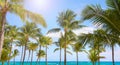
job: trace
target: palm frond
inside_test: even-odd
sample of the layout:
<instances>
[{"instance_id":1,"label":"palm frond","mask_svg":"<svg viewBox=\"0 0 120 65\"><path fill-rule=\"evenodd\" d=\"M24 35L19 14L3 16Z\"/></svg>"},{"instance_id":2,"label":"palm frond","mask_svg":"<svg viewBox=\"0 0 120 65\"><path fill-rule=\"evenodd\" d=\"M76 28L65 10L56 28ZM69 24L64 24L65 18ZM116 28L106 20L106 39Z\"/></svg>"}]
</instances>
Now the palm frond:
<instances>
[{"instance_id":1,"label":"palm frond","mask_svg":"<svg viewBox=\"0 0 120 65\"><path fill-rule=\"evenodd\" d=\"M55 52L61 49L59 48L57 48L53 51Z\"/></svg>"},{"instance_id":2,"label":"palm frond","mask_svg":"<svg viewBox=\"0 0 120 65\"><path fill-rule=\"evenodd\" d=\"M58 28L52 28L54 29L50 29L47 33L47 34L52 33L58 32L62 29Z\"/></svg>"}]
</instances>

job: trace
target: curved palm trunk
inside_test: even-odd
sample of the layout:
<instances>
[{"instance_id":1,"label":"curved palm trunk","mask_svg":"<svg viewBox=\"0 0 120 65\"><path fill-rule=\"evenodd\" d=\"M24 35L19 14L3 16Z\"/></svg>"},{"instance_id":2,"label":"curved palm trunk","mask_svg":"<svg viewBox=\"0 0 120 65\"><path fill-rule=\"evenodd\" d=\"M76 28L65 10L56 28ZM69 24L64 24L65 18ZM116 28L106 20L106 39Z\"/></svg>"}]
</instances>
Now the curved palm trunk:
<instances>
[{"instance_id":1,"label":"curved palm trunk","mask_svg":"<svg viewBox=\"0 0 120 65\"><path fill-rule=\"evenodd\" d=\"M22 65L24 65L24 63L26 52L27 48L25 43L24 53L23 58Z\"/></svg>"},{"instance_id":2,"label":"curved palm trunk","mask_svg":"<svg viewBox=\"0 0 120 65\"><path fill-rule=\"evenodd\" d=\"M61 47L60 50L60 63L59 64L61 65Z\"/></svg>"},{"instance_id":3,"label":"curved palm trunk","mask_svg":"<svg viewBox=\"0 0 120 65\"><path fill-rule=\"evenodd\" d=\"M76 52L76 56L77 64L75 65L78 65L78 52Z\"/></svg>"},{"instance_id":4,"label":"curved palm trunk","mask_svg":"<svg viewBox=\"0 0 120 65\"><path fill-rule=\"evenodd\" d=\"M64 65L66 65L66 45L65 43L64 54Z\"/></svg>"},{"instance_id":5,"label":"curved palm trunk","mask_svg":"<svg viewBox=\"0 0 120 65\"><path fill-rule=\"evenodd\" d=\"M47 45L46 48L46 65L48 65L47 58Z\"/></svg>"},{"instance_id":6,"label":"curved palm trunk","mask_svg":"<svg viewBox=\"0 0 120 65\"><path fill-rule=\"evenodd\" d=\"M115 65L114 58L114 45L112 45L112 59L113 65Z\"/></svg>"},{"instance_id":7,"label":"curved palm trunk","mask_svg":"<svg viewBox=\"0 0 120 65\"><path fill-rule=\"evenodd\" d=\"M29 58L30 58L31 51L29 49L28 58L27 62L28 62L27 64L29 64Z\"/></svg>"},{"instance_id":8,"label":"curved palm trunk","mask_svg":"<svg viewBox=\"0 0 120 65\"><path fill-rule=\"evenodd\" d=\"M5 12L3 12L1 19L1 23L0 27L1 25L0 36L0 60L1 58L2 50L4 39L4 33L5 25L5 21L6 17L5 19L6 14L6 10Z\"/></svg>"},{"instance_id":9,"label":"curved palm trunk","mask_svg":"<svg viewBox=\"0 0 120 65\"><path fill-rule=\"evenodd\" d=\"M32 65L33 55L33 49L32 51L31 60L31 64L29 65Z\"/></svg>"},{"instance_id":10,"label":"curved palm trunk","mask_svg":"<svg viewBox=\"0 0 120 65\"><path fill-rule=\"evenodd\" d=\"M22 45L22 49L21 58L20 60L22 65L23 56L23 53L24 47Z\"/></svg>"}]
</instances>

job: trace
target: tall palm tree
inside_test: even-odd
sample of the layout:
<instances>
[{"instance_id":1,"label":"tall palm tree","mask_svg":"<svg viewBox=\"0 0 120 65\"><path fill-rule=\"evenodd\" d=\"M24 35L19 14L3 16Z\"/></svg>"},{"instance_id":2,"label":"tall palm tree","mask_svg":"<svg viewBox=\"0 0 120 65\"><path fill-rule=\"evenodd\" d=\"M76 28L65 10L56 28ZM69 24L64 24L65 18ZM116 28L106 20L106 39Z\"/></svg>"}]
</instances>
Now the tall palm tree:
<instances>
[{"instance_id":1,"label":"tall palm tree","mask_svg":"<svg viewBox=\"0 0 120 65\"><path fill-rule=\"evenodd\" d=\"M61 60L62 55L61 57L62 52L61 54L62 50L62 48L64 48L63 44L64 46L64 38L60 37L62 38L59 38L58 42L54 42L55 44L58 48L57 48L53 51L56 52L58 50L60 50L60 54L59 55L60 61L59 65L62 65Z\"/></svg>"},{"instance_id":2,"label":"tall palm tree","mask_svg":"<svg viewBox=\"0 0 120 65\"><path fill-rule=\"evenodd\" d=\"M92 22L98 26L102 26L101 25L105 28L112 32L120 33L120 25L119 27L120 23L119 24L120 20L120 6L119 8L120 4L120 1L118 0L106 0L106 5L109 7L106 9L102 9L100 5L95 5L97 6L93 5L88 6L83 10L82 14L83 20L92 20Z\"/></svg>"},{"instance_id":3,"label":"tall palm tree","mask_svg":"<svg viewBox=\"0 0 120 65\"><path fill-rule=\"evenodd\" d=\"M88 53L88 58L89 58L93 65L96 65L96 63L100 58L104 58L104 56L98 56L99 51L95 49L91 49L87 52L86 50L87 55Z\"/></svg>"},{"instance_id":4,"label":"tall palm tree","mask_svg":"<svg viewBox=\"0 0 120 65\"><path fill-rule=\"evenodd\" d=\"M26 23L22 28L21 26L21 30L20 33L21 37L25 38L25 43L24 50L23 61L22 65L24 62L27 48L27 45L30 40L29 41L30 38L35 39L37 35L39 32L39 27L38 29L35 23L26 22Z\"/></svg>"},{"instance_id":5,"label":"tall palm tree","mask_svg":"<svg viewBox=\"0 0 120 65\"><path fill-rule=\"evenodd\" d=\"M36 65L38 64L38 60L39 61L39 65L40 65L40 58L45 57L45 52L43 50L39 50L37 54L37 60Z\"/></svg>"},{"instance_id":6,"label":"tall palm tree","mask_svg":"<svg viewBox=\"0 0 120 65\"><path fill-rule=\"evenodd\" d=\"M5 31L5 37L11 41L9 41L10 47L11 54L10 52L9 56L11 56L12 52L12 48L14 41L15 43L14 39L15 41L18 37L18 28L16 26L12 26L8 24L6 24ZM10 65L10 60L8 60L8 64Z\"/></svg>"},{"instance_id":7,"label":"tall palm tree","mask_svg":"<svg viewBox=\"0 0 120 65\"><path fill-rule=\"evenodd\" d=\"M75 19L76 15L73 11L69 10L68 10L61 12L58 17L57 21L58 23L65 33L64 37L65 37L64 45L65 43L64 48L64 65L66 65L66 53L67 43L68 45L67 40L67 34L66 33L74 29L77 29L83 26L81 24L80 26L80 21L76 21ZM53 32L60 31L60 28L56 28L54 29L50 29L52 30L48 31L48 33Z\"/></svg>"},{"instance_id":8,"label":"tall palm tree","mask_svg":"<svg viewBox=\"0 0 120 65\"><path fill-rule=\"evenodd\" d=\"M32 51L31 58L31 64L29 65L32 65L33 55L34 51L37 49L38 45L39 44L33 43L30 42L28 45L28 49Z\"/></svg>"},{"instance_id":9,"label":"tall palm tree","mask_svg":"<svg viewBox=\"0 0 120 65\"><path fill-rule=\"evenodd\" d=\"M47 56L47 52L48 44L49 46L52 42L52 39L49 37L43 37L43 40L45 45L46 57L45 56L46 60L46 65L48 65Z\"/></svg>"},{"instance_id":10,"label":"tall palm tree","mask_svg":"<svg viewBox=\"0 0 120 65\"><path fill-rule=\"evenodd\" d=\"M106 0L106 3L108 7L106 10L103 10L100 6L96 5L98 6L93 5L87 6L83 11L83 15L82 13L83 20L87 20L91 19L95 25L96 24L98 26L104 26L102 27L108 31L108 32L119 36L120 34L120 25L119 27L120 23L120 6L119 8L120 4L120 1L118 0ZM114 49L114 44L110 39L109 37L108 42L111 46L112 48L112 57L113 65L115 65L114 60L114 51L113 53ZM106 38L108 38L107 36Z\"/></svg>"},{"instance_id":11,"label":"tall palm tree","mask_svg":"<svg viewBox=\"0 0 120 65\"><path fill-rule=\"evenodd\" d=\"M77 53L84 51L83 46L83 44L79 41L78 41L73 45L73 49L76 54L76 56L77 64L75 65L80 65L78 63L79 59L78 56L79 54Z\"/></svg>"},{"instance_id":12,"label":"tall palm tree","mask_svg":"<svg viewBox=\"0 0 120 65\"><path fill-rule=\"evenodd\" d=\"M22 62L23 56L24 48L26 41L24 36L17 39L18 40L16 46L21 47L21 52L22 50L21 55L20 61Z\"/></svg>"},{"instance_id":13,"label":"tall palm tree","mask_svg":"<svg viewBox=\"0 0 120 65\"><path fill-rule=\"evenodd\" d=\"M84 34L83 34L79 36L79 41L80 39L85 47L87 43L87 46L89 43L90 47L90 48L97 49L98 53L98 57L100 54L100 53L106 51L104 49L105 45L107 42L107 41L105 37L105 32L106 34L107 36L107 34L104 30L100 29L96 30L92 33ZM100 57L98 60L98 64L100 65Z\"/></svg>"},{"instance_id":14,"label":"tall palm tree","mask_svg":"<svg viewBox=\"0 0 120 65\"><path fill-rule=\"evenodd\" d=\"M15 58L19 53L19 52L16 48L13 53L14 61L14 65L15 65Z\"/></svg>"},{"instance_id":15,"label":"tall palm tree","mask_svg":"<svg viewBox=\"0 0 120 65\"><path fill-rule=\"evenodd\" d=\"M24 0L0 0L0 18L1 24L0 22L1 26L0 24L1 28L0 31L1 29L0 34L0 56L1 58L1 53L4 39L4 32L6 20L7 13L9 12L13 14L18 15L21 19L23 21L27 21L31 20L33 22L39 22L41 25L46 26L46 24L42 16L35 13L29 11L24 8L23 3Z\"/></svg>"}]
</instances>

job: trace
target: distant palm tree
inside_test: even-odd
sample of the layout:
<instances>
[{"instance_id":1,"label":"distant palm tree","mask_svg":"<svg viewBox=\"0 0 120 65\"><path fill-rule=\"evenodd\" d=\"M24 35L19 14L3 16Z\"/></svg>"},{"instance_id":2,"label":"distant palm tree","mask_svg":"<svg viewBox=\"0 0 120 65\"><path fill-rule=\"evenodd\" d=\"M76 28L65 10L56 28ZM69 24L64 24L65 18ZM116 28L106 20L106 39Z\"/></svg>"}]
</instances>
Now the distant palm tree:
<instances>
[{"instance_id":1,"label":"distant palm tree","mask_svg":"<svg viewBox=\"0 0 120 65\"><path fill-rule=\"evenodd\" d=\"M49 46L52 42L52 39L49 37L43 37L44 42L46 49L45 48L46 54L46 65L48 65L47 58L47 52L48 44Z\"/></svg>"},{"instance_id":2,"label":"distant palm tree","mask_svg":"<svg viewBox=\"0 0 120 65\"><path fill-rule=\"evenodd\" d=\"M90 45L90 48L93 48L97 50L98 51L98 55L99 57L100 53L106 51L104 49L106 44L104 43L108 42L104 39L106 39L104 33L106 33L104 30L101 29L95 30L93 33L83 34L79 36L79 41L80 39L85 47L87 45L85 44ZM98 64L100 65L100 57L98 60Z\"/></svg>"},{"instance_id":3,"label":"distant palm tree","mask_svg":"<svg viewBox=\"0 0 120 65\"><path fill-rule=\"evenodd\" d=\"M34 51L37 49L38 45L39 44L33 43L31 43L31 42L27 45L29 50L32 51L31 58L31 64L29 65L32 65L33 55Z\"/></svg>"},{"instance_id":4,"label":"distant palm tree","mask_svg":"<svg viewBox=\"0 0 120 65\"><path fill-rule=\"evenodd\" d=\"M104 56L98 56L98 52L99 54L98 50L94 49L90 49L92 50L89 50L89 52L86 51L87 55L88 54L88 58L89 58L93 65L96 65L96 60L97 62L100 58L104 58Z\"/></svg>"},{"instance_id":5,"label":"distant palm tree","mask_svg":"<svg viewBox=\"0 0 120 65\"><path fill-rule=\"evenodd\" d=\"M57 21L58 23L61 27L61 29L62 27L65 33L64 38L65 36L64 47L64 65L66 65L66 54L67 50L66 52L67 44L68 44L67 41L67 35L66 37L67 34L66 33L74 29L79 29L77 28L83 27L83 25L79 25L80 23L80 21L76 21L75 19L76 15L73 11L70 10L64 11L59 14ZM60 30L60 28L56 28L54 29L50 29L52 30L48 31L48 33L53 32L61 31Z\"/></svg>"},{"instance_id":6,"label":"distant palm tree","mask_svg":"<svg viewBox=\"0 0 120 65\"><path fill-rule=\"evenodd\" d=\"M14 61L14 65L15 65L15 58L19 53L19 52L16 48L13 53Z\"/></svg>"},{"instance_id":7,"label":"distant palm tree","mask_svg":"<svg viewBox=\"0 0 120 65\"><path fill-rule=\"evenodd\" d=\"M22 62L23 58L24 47L26 43L25 37L23 35L22 37L17 39L18 40L16 46L21 47L21 52L22 50L21 55L20 61Z\"/></svg>"},{"instance_id":8,"label":"distant palm tree","mask_svg":"<svg viewBox=\"0 0 120 65\"><path fill-rule=\"evenodd\" d=\"M55 44L58 48L57 48L53 51L56 52L58 50L60 50L60 54L59 55L60 61L59 65L63 65L61 63L61 59L62 55L61 57L62 48L64 48L63 44L64 46L64 38L60 37L62 38L59 38L58 42L54 42Z\"/></svg>"},{"instance_id":9,"label":"distant palm tree","mask_svg":"<svg viewBox=\"0 0 120 65\"><path fill-rule=\"evenodd\" d=\"M20 17L22 21L29 21L29 20L33 22L38 22L45 27L46 25L46 24L42 16L35 13L31 12L27 10L23 7L23 1L25 0L0 0L0 22L1 20L0 27L1 31L0 32L0 56L1 58L1 53L4 39L4 34L5 30L3 29L5 29L6 17L6 16L8 12L19 16Z\"/></svg>"},{"instance_id":10,"label":"distant palm tree","mask_svg":"<svg viewBox=\"0 0 120 65\"><path fill-rule=\"evenodd\" d=\"M38 64L38 60L39 61L39 65L40 65L40 58L45 57L45 52L43 50L39 50L37 54L37 60L36 65Z\"/></svg>"},{"instance_id":11,"label":"distant palm tree","mask_svg":"<svg viewBox=\"0 0 120 65\"><path fill-rule=\"evenodd\" d=\"M17 40L18 36L18 28L16 26L12 26L8 24L6 24L5 33L6 36L4 37L10 40L9 42L10 46L10 49L11 53L8 55L11 56L12 52L12 47L14 42L16 42L13 40ZM8 64L10 65L10 60L8 60Z\"/></svg>"},{"instance_id":12,"label":"distant palm tree","mask_svg":"<svg viewBox=\"0 0 120 65\"><path fill-rule=\"evenodd\" d=\"M26 22L26 24L22 27L20 28L21 32L20 33L21 37L23 37L25 41L24 52L22 65L23 65L25 58L27 47L28 41L29 43L29 38L35 39L38 33L39 33L39 29L37 27L35 23Z\"/></svg>"},{"instance_id":13,"label":"distant palm tree","mask_svg":"<svg viewBox=\"0 0 120 65\"><path fill-rule=\"evenodd\" d=\"M80 55L77 53L84 51L83 46L83 45L80 41L76 41L78 42L75 42L74 46L73 44L73 49L76 54L76 56L77 64L75 65L79 65L78 61L79 61L78 55Z\"/></svg>"}]
</instances>

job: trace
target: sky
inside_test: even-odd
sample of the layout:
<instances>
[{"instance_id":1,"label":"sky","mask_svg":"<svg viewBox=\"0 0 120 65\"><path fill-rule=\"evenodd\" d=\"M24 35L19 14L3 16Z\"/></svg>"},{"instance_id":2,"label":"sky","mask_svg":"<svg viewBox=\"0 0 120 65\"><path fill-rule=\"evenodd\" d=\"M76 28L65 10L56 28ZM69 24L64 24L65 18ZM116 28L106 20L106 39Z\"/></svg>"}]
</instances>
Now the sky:
<instances>
[{"instance_id":1,"label":"sky","mask_svg":"<svg viewBox=\"0 0 120 65\"><path fill-rule=\"evenodd\" d=\"M46 21L47 25L48 25L47 28L44 28L41 26L38 27L41 28L42 31L41 31L45 36L47 32L50 29L59 27L60 26L56 23L57 17L59 13L68 9L73 10L77 15L76 19L78 19L78 21L81 17L81 12L85 7L85 6L93 4L96 5L96 4L100 4L103 9L107 9L106 8L105 0L25 0L24 2L24 6L26 9L39 14L43 16ZM19 17L10 13L7 14L7 19L9 24L18 26L19 27L23 25L23 24ZM53 52L56 47L55 45L51 45L50 47L49 45L48 54L48 61L59 61L59 51L54 53ZM79 32L83 32L87 33L96 29L91 23L88 22L90 21L87 21L82 24L89 26L80 30L75 30L74 32L77 34L81 33ZM106 57L105 59L100 59L103 61L111 61L111 51L108 47L105 53L102 53L100 54ZM88 56L87 58L87 54L86 54L82 52L83 53L79 53L79 60L82 61L89 61ZM118 61L120 60L119 54L120 52L119 48L120 50L120 48L116 47L115 50L115 60ZM76 59L75 53L71 51L74 54L72 55L67 54L67 60L70 61L75 61ZM50 34L50 35L55 41L59 36L59 34ZM20 59L20 56L19 56L15 59L18 60ZM36 57L33 58L35 62L36 58ZM34 52L34 56L36 56L35 54ZM62 61L63 59L63 58L62 56ZM44 61L44 59L41 60ZM62 55L63 56L63 52Z\"/></svg>"}]
</instances>

